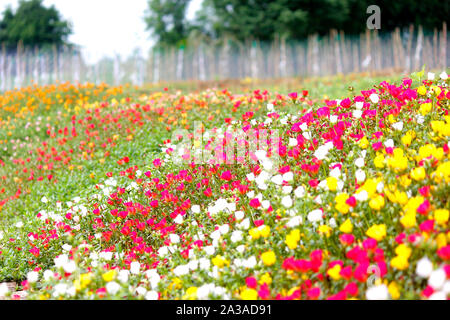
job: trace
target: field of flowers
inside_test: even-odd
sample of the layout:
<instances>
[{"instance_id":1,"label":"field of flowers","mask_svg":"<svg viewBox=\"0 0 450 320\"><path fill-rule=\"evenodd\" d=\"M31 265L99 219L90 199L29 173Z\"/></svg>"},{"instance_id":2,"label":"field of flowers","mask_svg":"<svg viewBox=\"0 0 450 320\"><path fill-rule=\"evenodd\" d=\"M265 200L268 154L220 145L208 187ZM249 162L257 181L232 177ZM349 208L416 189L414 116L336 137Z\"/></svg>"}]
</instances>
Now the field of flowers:
<instances>
[{"instance_id":1,"label":"field of flowers","mask_svg":"<svg viewBox=\"0 0 450 320\"><path fill-rule=\"evenodd\" d=\"M313 299L448 299L450 295L450 233L449 229L450 197L450 96L448 75L429 73L425 80L405 78L397 83L384 81L360 92L349 92L347 99L313 99L306 90L284 94L260 90L239 94L220 89L187 94L166 89L144 94L121 87L64 84L11 91L0 95L0 282L17 281L30 299ZM17 299L4 284L0 284L0 296Z\"/></svg>"}]
</instances>

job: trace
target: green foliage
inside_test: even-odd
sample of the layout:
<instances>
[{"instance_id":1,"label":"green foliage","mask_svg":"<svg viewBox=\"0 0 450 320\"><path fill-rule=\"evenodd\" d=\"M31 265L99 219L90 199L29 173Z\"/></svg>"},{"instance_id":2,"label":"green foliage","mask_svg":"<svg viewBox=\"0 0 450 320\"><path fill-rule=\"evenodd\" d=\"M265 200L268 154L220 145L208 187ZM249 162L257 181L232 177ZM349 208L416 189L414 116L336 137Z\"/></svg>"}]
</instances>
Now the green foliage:
<instances>
[{"instance_id":1,"label":"green foliage","mask_svg":"<svg viewBox=\"0 0 450 320\"><path fill-rule=\"evenodd\" d=\"M3 13L3 18L0 22L0 43L4 43L7 47L12 49L16 48L20 40L25 46L36 47L43 47L51 45L60 45L67 44L67 38L72 32L70 24L62 19L59 12L52 6L47 8L43 5L42 0L20 0L18 8L15 12L9 6Z\"/></svg>"},{"instance_id":2,"label":"green foliage","mask_svg":"<svg viewBox=\"0 0 450 320\"><path fill-rule=\"evenodd\" d=\"M189 0L149 0L149 9L146 14L145 21L147 24L147 29L150 30L156 39L158 44L163 45L177 45L182 44L185 39L186 39L188 26L185 16Z\"/></svg>"},{"instance_id":3,"label":"green foliage","mask_svg":"<svg viewBox=\"0 0 450 320\"><path fill-rule=\"evenodd\" d=\"M423 3L404 0L395 1L379 0L235 0L205 0L194 21L186 21L183 16L189 1L163 0L151 0L149 9L154 12L152 18L147 20L160 43L176 43L186 38L186 33L194 31L195 37L202 34L214 39L222 39L225 35L238 40L253 39L265 41L273 40L277 36L293 40L301 40L312 34L326 35L332 29L341 30L350 35L358 35L366 30L368 17L367 8L371 5L378 5L381 10L381 32L387 32L398 28L407 28L412 24L416 26L422 25L426 31L431 31L435 28L440 29L450 14L449 9L449 2L443 2L439 0L431 0ZM171 16L175 17L176 13L179 18L177 28L167 28L167 23L163 23Z\"/></svg>"}]
</instances>

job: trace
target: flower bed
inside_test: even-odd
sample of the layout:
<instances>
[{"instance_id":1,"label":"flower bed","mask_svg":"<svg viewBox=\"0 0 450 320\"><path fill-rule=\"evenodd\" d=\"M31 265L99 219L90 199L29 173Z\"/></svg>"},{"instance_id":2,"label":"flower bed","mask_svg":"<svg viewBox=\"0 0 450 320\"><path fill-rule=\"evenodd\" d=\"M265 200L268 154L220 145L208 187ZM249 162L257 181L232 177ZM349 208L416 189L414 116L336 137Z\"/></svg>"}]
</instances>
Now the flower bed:
<instances>
[{"instance_id":1,"label":"flower bed","mask_svg":"<svg viewBox=\"0 0 450 320\"><path fill-rule=\"evenodd\" d=\"M63 177L42 171L68 172L95 162L104 165L103 174L78 188L76 197L69 201L41 196L36 211L25 221L0 228L0 266L12 272L15 265L26 265L24 287L30 299L445 299L450 295L450 235L449 231L450 127L448 77L443 72L437 79L425 80L414 88L409 78L396 85L385 82L356 96L342 100L311 101L307 91L283 95L257 91L249 95L233 95L227 91L208 91L195 95L157 93L137 101L127 100L88 105L71 118L71 127L59 128L57 120L47 126L48 143L30 154L30 159L13 159L23 179L41 177L39 183L65 186ZM160 134L161 146L145 152L136 147L147 145L148 124ZM115 151L121 143L128 146L119 153ZM237 152L230 152L230 146L237 147Z\"/></svg>"}]
</instances>

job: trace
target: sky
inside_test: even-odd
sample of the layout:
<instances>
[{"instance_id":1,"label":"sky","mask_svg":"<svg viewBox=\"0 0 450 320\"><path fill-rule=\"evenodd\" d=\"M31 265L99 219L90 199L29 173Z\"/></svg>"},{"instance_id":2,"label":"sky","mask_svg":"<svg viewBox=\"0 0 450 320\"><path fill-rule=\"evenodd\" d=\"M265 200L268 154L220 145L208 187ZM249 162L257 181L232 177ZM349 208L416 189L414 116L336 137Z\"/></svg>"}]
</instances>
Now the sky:
<instances>
[{"instance_id":1,"label":"sky","mask_svg":"<svg viewBox=\"0 0 450 320\"><path fill-rule=\"evenodd\" d=\"M65 19L71 21L73 28L73 32L68 41L81 46L83 55L87 61L92 63L97 61L104 56L112 57L118 54L123 57L130 55L136 48L140 49L143 55L146 55L153 43L151 39L151 34L145 30L146 26L143 18L148 5L148 0L44 0L44 5L49 6L54 5ZM200 8L202 0L192 0L191 4L188 10L188 18L193 18L196 11ZM9 4L13 9L17 7L19 0L0 0L0 10L2 13Z\"/></svg>"}]
</instances>

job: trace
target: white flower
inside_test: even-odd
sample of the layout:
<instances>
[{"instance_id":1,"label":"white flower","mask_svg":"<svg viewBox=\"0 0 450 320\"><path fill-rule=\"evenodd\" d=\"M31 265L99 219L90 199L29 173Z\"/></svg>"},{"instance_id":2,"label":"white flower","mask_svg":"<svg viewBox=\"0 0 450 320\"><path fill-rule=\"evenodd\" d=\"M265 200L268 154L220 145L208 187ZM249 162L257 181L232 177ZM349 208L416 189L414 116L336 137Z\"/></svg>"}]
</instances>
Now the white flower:
<instances>
[{"instance_id":1,"label":"white flower","mask_svg":"<svg viewBox=\"0 0 450 320\"><path fill-rule=\"evenodd\" d=\"M435 78L435 74L431 72L428 72L428 73L427 77L428 75L428 80L434 80Z\"/></svg>"},{"instance_id":2,"label":"white flower","mask_svg":"<svg viewBox=\"0 0 450 320\"><path fill-rule=\"evenodd\" d=\"M367 200L368 199L368 195L367 191L363 190L355 194L355 198L357 201L361 201L362 202Z\"/></svg>"},{"instance_id":3,"label":"white flower","mask_svg":"<svg viewBox=\"0 0 450 320\"><path fill-rule=\"evenodd\" d=\"M394 146L394 141L391 139L389 139L385 141L384 144L387 148L393 148Z\"/></svg>"},{"instance_id":4,"label":"white flower","mask_svg":"<svg viewBox=\"0 0 450 320\"><path fill-rule=\"evenodd\" d=\"M294 175L293 172L288 172L282 175L284 176L282 177L284 181L288 182L293 180L294 179Z\"/></svg>"},{"instance_id":5,"label":"white flower","mask_svg":"<svg viewBox=\"0 0 450 320\"><path fill-rule=\"evenodd\" d=\"M46 196L44 196L41 198L41 202L44 203L48 203L48 198L47 200Z\"/></svg>"},{"instance_id":6,"label":"white flower","mask_svg":"<svg viewBox=\"0 0 450 320\"><path fill-rule=\"evenodd\" d=\"M274 111L274 105L270 103L267 105L268 112L269 111Z\"/></svg>"},{"instance_id":7,"label":"white flower","mask_svg":"<svg viewBox=\"0 0 450 320\"><path fill-rule=\"evenodd\" d=\"M68 260L68 256L65 254L59 256L54 259L55 266L58 268L60 268L67 264Z\"/></svg>"},{"instance_id":8,"label":"white flower","mask_svg":"<svg viewBox=\"0 0 450 320\"><path fill-rule=\"evenodd\" d=\"M110 261L112 258L112 252L101 252L99 255L99 257L105 260L106 261Z\"/></svg>"},{"instance_id":9,"label":"white flower","mask_svg":"<svg viewBox=\"0 0 450 320\"><path fill-rule=\"evenodd\" d=\"M404 130L403 129L403 122L396 122L398 123L394 123L392 126L395 130L400 131Z\"/></svg>"},{"instance_id":10,"label":"white flower","mask_svg":"<svg viewBox=\"0 0 450 320\"><path fill-rule=\"evenodd\" d=\"M168 247L166 246L162 247L161 246L158 250L158 255L162 257L163 256L167 255L168 253Z\"/></svg>"},{"instance_id":11,"label":"white flower","mask_svg":"<svg viewBox=\"0 0 450 320\"><path fill-rule=\"evenodd\" d=\"M283 186L282 190L283 194L290 194L292 192L293 188L292 186Z\"/></svg>"},{"instance_id":12,"label":"white flower","mask_svg":"<svg viewBox=\"0 0 450 320\"><path fill-rule=\"evenodd\" d=\"M365 181L366 177L366 175L364 171L360 169L358 169L355 174L355 176L358 182L361 182Z\"/></svg>"},{"instance_id":13,"label":"white flower","mask_svg":"<svg viewBox=\"0 0 450 320\"><path fill-rule=\"evenodd\" d=\"M242 233L243 235L242 231L234 231L231 236L231 241L234 243L241 241L243 238Z\"/></svg>"},{"instance_id":14,"label":"white flower","mask_svg":"<svg viewBox=\"0 0 450 320\"><path fill-rule=\"evenodd\" d=\"M425 257L418 261L416 268L416 274L420 277L424 278L428 278L433 270L433 266L431 261L426 257Z\"/></svg>"},{"instance_id":15,"label":"white flower","mask_svg":"<svg viewBox=\"0 0 450 320\"><path fill-rule=\"evenodd\" d=\"M366 292L366 296L367 300L387 300L389 296L388 288L383 284L384 285L380 285L369 288Z\"/></svg>"},{"instance_id":16,"label":"white flower","mask_svg":"<svg viewBox=\"0 0 450 320\"><path fill-rule=\"evenodd\" d=\"M183 216L180 214L178 214L176 218L174 220L175 223L179 224L183 223Z\"/></svg>"},{"instance_id":17,"label":"white flower","mask_svg":"<svg viewBox=\"0 0 450 320\"><path fill-rule=\"evenodd\" d=\"M448 77L447 73L444 71L439 75L442 80L446 80Z\"/></svg>"},{"instance_id":18,"label":"white flower","mask_svg":"<svg viewBox=\"0 0 450 320\"><path fill-rule=\"evenodd\" d=\"M209 269L211 264L210 260L205 258L201 258L200 260L199 258L199 265L200 269L204 270L208 270Z\"/></svg>"},{"instance_id":19,"label":"white flower","mask_svg":"<svg viewBox=\"0 0 450 320\"><path fill-rule=\"evenodd\" d=\"M217 230L213 231L210 235L210 238L214 240L218 240L220 238L221 234L219 230Z\"/></svg>"},{"instance_id":20,"label":"white flower","mask_svg":"<svg viewBox=\"0 0 450 320\"><path fill-rule=\"evenodd\" d=\"M355 106L357 110L361 110L363 108L364 104L364 102L358 101L360 102L357 102L356 101Z\"/></svg>"},{"instance_id":21,"label":"white flower","mask_svg":"<svg viewBox=\"0 0 450 320\"><path fill-rule=\"evenodd\" d=\"M255 175L252 173L248 174L246 175L248 176L246 176L249 181L254 181L255 179Z\"/></svg>"},{"instance_id":22,"label":"white flower","mask_svg":"<svg viewBox=\"0 0 450 320\"><path fill-rule=\"evenodd\" d=\"M63 250L69 252L72 248L72 246L68 244L64 244L62 247Z\"/></svg>"},{"instance_id":23,"label":"white flower","mask_svg":"<svg viewBox=\"0 0 450 320\"><path fill-rule=\"evenodd\" d=\"M289 145L290 147L294 147L298 145L298 142L296 138L289 138Z\"/></svg>"},{"instance_id":24,"label":"white flower","mask_svg":"<svg viewBox=\"0 0 450 320\"><path fill-rule=\"evenodd\" d=\"M330 115L330 123L337 123L338 119L338 116L334 115Z\"/></svg>"},{"instance_id":25,"label":"white flower","mask_svg":"<svg viewBox=\"0 0 450 320\"><path fill-rule=\"evenodd\" d=\"M274 184L278 185L282 185L283 181L283 177L281 175L277 175L273 177L272 176L271 180Z\"/></svg>"},{"instance_id":26,"label":"white flower","mask_svg":"<svg viewBox=\"0 0 450 320\"><path fill-rule=\"evenodd\" d=\"M173 273L177 276L181 276L185 275L189 273L189 266L187 265L178 265L173 271Z\"/></svg>"},{"instance_id":27,"label":"white flower","mask_svg":"<svg viewBox=\"0 0 450 320\"><path fill-rule=\"evenodd\" d=\"M365 163L364 158L358 158L357 160L356 158L355 165L356 166L359 168L361 168L365 166Z\"/></svg>"},{"instance_id":28,"label":"white flower","mask_svg":"<svg viewBox=\"0 0 450 320\"><path fill-rule=\"evenodd\" d=\"M238 220L239 221L243 219L245 215L243 211L236 211L235 214L236 220Z\"/></svg>"},{"instance_id":29,"label":"white flower","mask_svg":"<svg viewBox=\"0 0 450 320\"><path fill-rule=\"evenodd\" d=\"M133 261L130 265L130 272L133 274L139 274L140 272L140 267L141 267L139 262L135 261Z\"/></svg>"},{"instance_id":30,"label":"white flower","mask_svg":"<svg viewBox=\"0 0 450 320\"><path fill-rule=\"evenodd\" d=\"M362 114L362 111L360 110L354 110L352 114L354 118L358 119L361 118Z\"/></svg>"},{"instance_id":31,"label":"white flower","mask_svg":"<svg viewBox=\"0 0 450 320\"><path fill-rule=\"evenodd\" d=\"M205 245L204 250L207 255L211 255L214 254L215 250L214 246L206 246Z\"/></svg>"},{"instance_id":32,"label":"white flower","mask_svg":"<svg viewBox=\"0 0 450 320\"><path fill-rule=\"evenodd\" d=\"M158 292L154 291L148 291L145 296L145 299L148 300L157 300L159 299L159 295Z\"/></svg>"},{"instance_id":33,"label":"white flower","mask_svg":"<svg viewBox=\"0 0 450 320\"><path fill-rule=\"evenodd\" d=\"M443 290L446 294L450 294L450 280L448 280L444 283Z\"/></svg>"},{"instance_id":34,"label":"white flower","mask_svg":"<svg viewBox=\"0 0 450 320\"><path fill-rule=\"evenodd\" d=\"M319 209L317 209L312 211L308 214L308 220L311 222L315 222L323 220L322 219L323 212Z\"/></svg>"},{"instance_id":35,"label":"white flower","mask_svg":"<svg viewBox=\"0 0 450 320\"><path fill-rule=\"evenodd\" d=\"M264 169L270 171L273 167L273 162L271 160L267 159L266 158L263 162L262 160L262 165Z\"/></svg>"},{"instance_id":36,"label":"white flower","mask_svg":"<svg viewBox=\"0 0 450 320\"><path fill-rule=\"evenodd\" d=\"M437 291L439 292L435 292L427 299L430 300L447 300L447 295L446 293L442 291Z\"/></svg>"},{"instance_id":37,"label":"white flower","mask_svg":"<svg viewBox=\"0 0 450 320\"><path fill-rule=\"evenodd\" d=\"M438 290L442 288L446 280L446 274L444 270L443 269L439 269L434 271L430 274L429 280L428 278L428 283L433 289Z\"/></svg>"},{"instance_id":38,"label":"white flower","mask_svg":"<svg viewBox=\"0 0 450 320\"><path fill-rule=\"evenodd\" d=\"M55 285L54 288L53 296L57 297L66 293L67 289L67 284L63 283L59 283Z\"/></svg>"},{"instance_id":39,"label":"white flower","mask_svg":"<svg viewBox=\"0 0 450 320\"><path fill-rule=\"evenodd\" d=\"M130 274L129 270L120 270L118 276L119 277L117 277L120 282L125 283L127 282L129 277L129 272Z\"/></svg>"},{"instance_id":40,"label":"white flower","mask_svg":"<svg viewBox=\"0 0 450 320\"><path fill-rule=\"evenodd\" d=\"M242 229L247 230L250 226L250 222L249 218L244 219L241 223L239 223L238 227Z\"/></svg>"},{"instance_id":41,"label":"white flower","mask_svg":"<svg viewBox=\"0 0 450 320\"><path fill-rule=\"evenodd\" d=\"M66 273L73 273L76 269L76 263L72 260L63 265L63 268Z\"/></svg>"},{"instance_id":42,"label":"white flower","mask_svg":"<svg viewBox=\"0 0 450 320\"><path fill-rule=\"evenodd\" d=\"M306 191L304 187L302 186L298 187L294 192L294 194L297 198L301 198L305 196Z\"/></svg>"},{"instance_id":43,"label":"white flower","mask_svg":"<svg viewBox=\"0 0 450 320\"><path fill-rule=\"evenodd\" d=\"M331 176L329 177L333 177L337 179L341 176L341 172L339 168L337 167L335 168L334 169L330 171L329 175Z\"/></svg>"},{"instance_id":44,"label":"white flower","mask_svg":"<svg viewBox=\"0 0 450 320\"><path fill-rule=\"evenodd\" d=\"M50 279L54 278L54 274L53 271L49 270L45 270L43 274L43 279L44 277L45 281L49 281Z\"/></svg>"},{"instance_id":45,"label":"white flower","mask_svg":"<svg viewBox=\"0 0 450 320\"><path fill-rule=\"evenodd\" d=\"M24 224L22 223L24 222L20 221L18 222L14 225L18 228L22 228Z\"/></svg>"},{"instance_id":46,"label":"white flower","mask_svg":"<svg viewBox=\"0 0 450 320\"><path fill-rule=\"evenodd\" d=\"M146 294L147 290L147 289L141 286L140 286L136 288L136 293L140 296L142 296Z\"/></svg>"},{"instance_id":47,"label":"white flower","mask_svg":"<svg viewBox=\"0 0 450 320\"><path fill-rule=\"evenodd\" d=\"M225 225L220 226L219 229L218 229L221 234L224 235L228 233L230 228L228 224L223 224Z\"/></svg>"},{"instance_id":48,"label":"white flower","mask_svg":"<svg viewBox=\"0 0 450 320\"><path fill-rule=\"evenodd\" d=\"M379 96L376 94L374 93L370 95L369 98L372 102L372 103L377 104L379 101Z\"/></svg>"},{"instance_id":49,"label":"white flower","mask_svg":"<svg viewBox=\"0 0 450 320\"><path fill-rule=\"evenodd\" d=\"M111 295L115 295L120 289L121 287L117 282L113 281L106 283L106 288L107 292L111 294Z\"/></svg>"},{"instance_id":50,"label":"white flower","mask_svg":"<svg viewBox=\"0 0 450 320\"><path fill-rule=\"evenodd\" d=\"M263 200L261 204L263 208L267 210L270 206L270 204L271 206L270 201L266 200Z\"/></svg>"},{"instance_id":51,"label":"white flower","mask_svg":"<svg viewBox=\"0 0 450 320\"><path fill-rule=\"evenodd\" d=\"M244 267L251 269L255 267L257 265L257 261L255 257L253 256L251 256L251 257L244 261Z\"/></svg>"},{"instance_id":52,"label":"white flower","mask_svg":"<svg viewBox=\"0 0 450 320\"><path fill-rule=\"evenodd\" d=\"M2 283L1 285L0 283L0 297L3 297L7 295L9 291L8 287L7 287L6 283Z\"/></svg>"},{"instance_id":53,"label":"white flower","mask_svg":"<svg viewBox=\"0 0 450 320\"><path fill-rule=\"evenodd\" d=\"M34 271L31 271L27 273L27 281L31 283L33 283L37 282L39 277L39 273Z\"/></svg>"},{"instance_id":54,"label":"white flower","mask_svg":"<svg viewBox=\"0 0 450 320\"><path fill-rule=\"evenodd\" d=\"M310 140L311 140L312 136L311 136L310 132L303 132L302 135L305 139Z\"/></svg>"},{"instance_id":55,"label":"white flower","mask_svg":"<svg viewBox=\"0 0 450 320\"><path fill-rule=\"evenodd\" d=\"M191 211L194 213L200 213L200 206L198 205L194 205L191 207Z\"/></svg>"},{"instance_id":56,"label":"white flower","mask_svg":"<svg viewBox=\"0 0 450 320\"><path fill-rule=\"evenodd\" d=\"M281 203L284 207L289 208L293 205L293 203L292 199L289 195L284 197L283 196Z\"/></svg>"},{"instance_id":57,"label":"white flower","mask_svg":"<svg viewBox=\"0 0 450 320\"><path fill-rule=\"evenodd\" d=\"M171 234L170 233L169 238L171 242L171 243L175 244L180 242L180 238L179 235L175 234Z\"/></svg>"},{"instance_id":58,"label":"white flower","mask_svg":"<svg viewBox=\"0 0 450 320\"><path fill-rule=\"evenodd\" d=\"M296 217L291 218L286 225L287 227L292 228L296 227L302 223L302 217L300 216L294 216Z\"/></svg>"}]
</instances>

